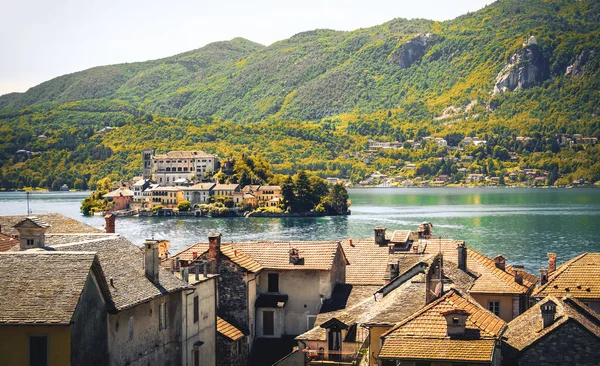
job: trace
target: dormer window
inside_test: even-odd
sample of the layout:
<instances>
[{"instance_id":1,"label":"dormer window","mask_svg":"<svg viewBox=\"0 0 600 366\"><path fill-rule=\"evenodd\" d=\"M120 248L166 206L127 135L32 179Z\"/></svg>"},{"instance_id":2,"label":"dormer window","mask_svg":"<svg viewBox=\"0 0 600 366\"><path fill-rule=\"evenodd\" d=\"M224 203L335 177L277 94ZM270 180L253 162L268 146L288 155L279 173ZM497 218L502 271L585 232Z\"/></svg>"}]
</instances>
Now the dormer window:
<instances>
[{"instance_id":1,"label":"dormer window","mask_svg":"<svg viewBox=\"0 0 600 366\"><path fill-rule=\"evenodd\" d=\"M27 246L30 247L34 246L34 240L32 239L27 239Z\"/></svg>"}]
</instances>

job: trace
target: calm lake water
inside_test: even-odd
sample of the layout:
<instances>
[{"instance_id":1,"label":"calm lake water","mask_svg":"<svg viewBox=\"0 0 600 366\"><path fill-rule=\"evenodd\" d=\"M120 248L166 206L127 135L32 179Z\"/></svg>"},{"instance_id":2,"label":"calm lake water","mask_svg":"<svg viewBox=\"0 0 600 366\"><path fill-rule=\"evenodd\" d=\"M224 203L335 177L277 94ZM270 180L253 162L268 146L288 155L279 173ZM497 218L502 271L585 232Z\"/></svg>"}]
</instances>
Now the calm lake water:
<instances>
[{"instance_id":1,"label":"calm lake water","mask_svg":"<svg viewBox=\"0 0 600 366\"><path fill-rule=\"evenodd\" d=\"M117 218L116 231L140 246L147 237L170 239L172 253L198 241L206 241L209 230L219 230L223 235L223 241L262 240L337 240L372 236L374 226L384 225L389 229L414 229L423 221L433 222L435 236L466 240L468 245L490 256L505 254L511 264L522 264L535 275L547 262L546 252L557 252L559 263L585 251L600 251L600 189L587 189L461 188L391 189L350 189L352 215L347 217L302 218L233 218L219 219L197 218ZM33 213L58 212L96 227L103 227L103 217L83 217L79 211L80 202L89 193L85 192L37 193L31 195L30 206ZM25 192L6 192L0 194L0 215L27 213Z\"/></svg>"}]
</instances>

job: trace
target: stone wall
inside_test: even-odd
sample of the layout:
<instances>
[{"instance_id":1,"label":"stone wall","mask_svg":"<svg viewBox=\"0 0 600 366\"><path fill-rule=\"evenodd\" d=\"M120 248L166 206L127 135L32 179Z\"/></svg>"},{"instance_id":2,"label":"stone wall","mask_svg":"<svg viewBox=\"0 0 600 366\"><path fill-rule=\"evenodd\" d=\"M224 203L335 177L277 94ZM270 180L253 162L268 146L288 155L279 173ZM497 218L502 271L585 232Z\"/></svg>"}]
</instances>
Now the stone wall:
<instances>
[{"instance_id":1,"label":"stone wall","mask_svg":"<svg viewBox=\"0 0 600 366\"><path fill-rule=\"evenodd\" d=\"M557 365L561 365L596 366L600 364L600 340L594 336L578 324L573 321L569 321L523 352L519 359L519 365L542 365L546 366Z\"/></svg>"},{"instance_id":2,"label":"stone wall","mask_svg":"<svg viewBox=\"0 0 600 366\"><path fill-rule=\"evenodd\" d=\"M245 337L237 341L234 341L220 334L217 334L217 366L246 366L248 362L248 348Z\"/></svg>"}]
</instances>

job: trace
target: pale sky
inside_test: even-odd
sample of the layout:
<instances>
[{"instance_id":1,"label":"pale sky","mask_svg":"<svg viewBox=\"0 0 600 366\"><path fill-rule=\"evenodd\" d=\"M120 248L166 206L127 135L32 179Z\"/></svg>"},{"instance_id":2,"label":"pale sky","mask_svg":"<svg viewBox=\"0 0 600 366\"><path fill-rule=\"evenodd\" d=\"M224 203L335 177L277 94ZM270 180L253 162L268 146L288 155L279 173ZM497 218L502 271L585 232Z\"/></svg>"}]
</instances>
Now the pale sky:
<instances>
[{"instance_id":1,"label":"pale sky","mask_svg":"<svg viewBox=\"0 0 600 366\"><path fill-rule=\"evenodd\" d=\"M488 0L302 0L297 1L275 0L233 0L227 1L183 0L0 0L0 95L17 91L21 92L52 78L96 66L161 58L198 48L212 42L241 37L266 45L301 32L321 28L340 30L352 30L377 25L396 18L423 18L437 20L447 20L479 9L494 1Z\"/></svg>"}]
</instances>

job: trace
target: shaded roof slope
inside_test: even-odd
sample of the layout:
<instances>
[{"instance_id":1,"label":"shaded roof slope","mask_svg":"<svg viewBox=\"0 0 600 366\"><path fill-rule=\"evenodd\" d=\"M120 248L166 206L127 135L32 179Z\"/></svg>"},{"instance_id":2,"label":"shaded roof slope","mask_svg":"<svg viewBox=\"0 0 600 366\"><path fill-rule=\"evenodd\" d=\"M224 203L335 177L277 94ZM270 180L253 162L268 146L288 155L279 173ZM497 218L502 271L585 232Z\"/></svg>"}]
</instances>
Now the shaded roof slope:
<instances>
[{"instance_id":1,"label":"shaded roof slope","mask_svg":"<svg viewBox=\"0 0 600 366\"><path fill-rule=\"evenodd\" d=\"M49 214L36 214L35 216L51 226L46 230L46 234L53 233L101 233L103 231L58 213L53 213ZM13 227L18 223L28 217L28 215L11 215L9 216L0 216L0 222L1 232L9 236L18 235L18 231Z\"/></svg>"},{"instance_id":2,"label":"shaded roof slope","mask_svg":"<svg viewBox=\"0 0 600 366\"><path fill-rule=\"evenodd\" d=\"M96 273L101 273L98 261L93 252L59 252L37 251L26 251L22 252L0 253L0 310L0 323L9 324L57 324L66 325L70 323L92 266L96 266Z\"/></svg>"}]
</instances>

